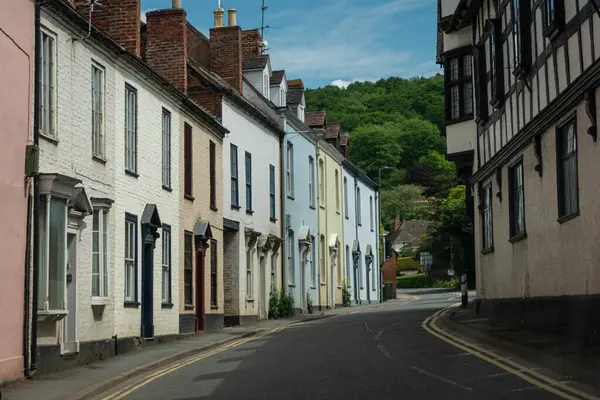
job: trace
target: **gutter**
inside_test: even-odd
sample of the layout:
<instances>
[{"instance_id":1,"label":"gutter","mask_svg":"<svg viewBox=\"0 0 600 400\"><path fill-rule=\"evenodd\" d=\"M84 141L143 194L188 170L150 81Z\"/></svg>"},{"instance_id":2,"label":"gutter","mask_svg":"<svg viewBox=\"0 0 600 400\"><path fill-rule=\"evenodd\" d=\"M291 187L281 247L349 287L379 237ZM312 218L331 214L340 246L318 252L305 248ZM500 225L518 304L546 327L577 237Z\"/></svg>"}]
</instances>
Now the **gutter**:
<instances>
[{"instance_id":1,"label":"gutter","mask_svg":"<svg viewBox=\"0 0 600 400\"><path fill-rule=\"evenodd\" d=\"M27 298L26 310L26 324L29 324L29 302L31 301L31 311L32 309L30 332L24 332L26 344L30 333L30 346L28 350L26 345L25 351L29 351L30 361L29 366L26 359L25 377L30 378L35 374L37 367L37 324L39 273L39 254L40 250L39 241L39 208L40 204L39 191L39 173L33 177L33 212L30 216L33 220L33 229L32 236L34 241L32 258L33 272L31 294L31 299ZM40 105L41 89L39 82L40 72L39 63L37 62L41 49L41 45L39 40L41 19L41 4L39 0L35 4L34 41L35 45L34 54L34 102L33 139L34 145L39 147L39 117L38 110ZM26 268L26 276L27 282L26 289L29 289L29 268ZM29 290L25 295L29 297ZM29 265L29 259L26 264Z\"/></svg>"}]
</instances>

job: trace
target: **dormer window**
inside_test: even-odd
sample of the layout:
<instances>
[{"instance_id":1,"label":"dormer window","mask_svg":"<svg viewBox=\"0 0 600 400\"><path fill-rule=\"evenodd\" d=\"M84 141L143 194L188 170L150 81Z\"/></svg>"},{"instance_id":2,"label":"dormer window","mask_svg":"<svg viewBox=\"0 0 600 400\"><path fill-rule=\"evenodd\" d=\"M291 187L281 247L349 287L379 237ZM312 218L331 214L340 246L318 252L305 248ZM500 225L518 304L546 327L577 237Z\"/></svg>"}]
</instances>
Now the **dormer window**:
<instances>
[{"instance_id":1,"label":"dormer window","mask_svg":"<svg viewBox=\"0 0 600 400\"><path fill-rule=\"evenodd\" d=\"M284 88L280 88L280 105L281 107L285 107L287 103L286 94Z\"/></svg>"}]
</instances>

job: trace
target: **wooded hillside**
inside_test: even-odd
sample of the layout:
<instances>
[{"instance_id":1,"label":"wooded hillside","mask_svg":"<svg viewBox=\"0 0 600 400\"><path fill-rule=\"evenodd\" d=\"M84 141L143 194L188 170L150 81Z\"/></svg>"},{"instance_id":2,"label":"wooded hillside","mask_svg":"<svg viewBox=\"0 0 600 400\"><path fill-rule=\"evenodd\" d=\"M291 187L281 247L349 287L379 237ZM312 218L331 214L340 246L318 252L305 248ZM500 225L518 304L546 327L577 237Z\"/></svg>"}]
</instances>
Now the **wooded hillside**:
<instances>
[{"instance_id":1,"label":"wooded hillside","mask_svg":"<svg viewBox=\"0 0 600 400\"><path fill-rule=\"evenodd\" d=\"M387 231L391 230L396 215L404 219L426 219L432 221L424 246L433 253L438 263L448 264L450 243L454 238L456 259L460 261L462 250L457 245L471 232L464 211L464 186L458 186L454 164L446 160L444 130L444 95L443 76L439 74L434 77L405 79L393 77L373 83L369 82L351 84L347 89L331 86L306 91L307 107L309 111L323 110L327 112L327 124L340 123L345 131L350 132L350 160L366 172L377 183L380 169L386 167L381 173L382 224Z\"/></svg>"}]
</instances>

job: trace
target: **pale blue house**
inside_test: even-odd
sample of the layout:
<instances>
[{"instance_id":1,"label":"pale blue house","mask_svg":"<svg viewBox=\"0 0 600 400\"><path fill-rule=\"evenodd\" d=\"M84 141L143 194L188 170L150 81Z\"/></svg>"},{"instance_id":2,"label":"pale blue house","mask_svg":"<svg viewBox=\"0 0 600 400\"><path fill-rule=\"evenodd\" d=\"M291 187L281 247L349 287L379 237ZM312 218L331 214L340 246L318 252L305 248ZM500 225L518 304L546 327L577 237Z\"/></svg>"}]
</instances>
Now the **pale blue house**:
<instances>
[{"instance_id":1,"label":"pale blue house","mask_svg":"<svg viewBox=\"0 0 600 400\"><path fill-rule=\"evenodd\" d=\"M274 71L271 86L279 85L288 89L285 95L287 107L278 110L286 134L282 143L282 191L284 211L283 232L285 258L283 265L282 282L285 290L293 296L297 311L306 312L309 298L313 304L319 304L318 271L318 248L316 241L318 230L316 167L316 141L309 132L310 128L304 123L304 89L301 81L294 81L286 82L284 71Z\"/></svg>"},{"instance_id":2,"label":"pale blue house","mask_svg":"<svg viewBox=\"0 0 600 400\"><path fill-rule=\"evenodd\" d=\"M381 283L380 264L378 247L379 237L379 190L377 184L370 179L366 174L348 160L343 160L342 165L344 212L344 231L346 282L350 290L352 302L356 304L363 304L380 302Z\"/></svg>"}]
</instances>

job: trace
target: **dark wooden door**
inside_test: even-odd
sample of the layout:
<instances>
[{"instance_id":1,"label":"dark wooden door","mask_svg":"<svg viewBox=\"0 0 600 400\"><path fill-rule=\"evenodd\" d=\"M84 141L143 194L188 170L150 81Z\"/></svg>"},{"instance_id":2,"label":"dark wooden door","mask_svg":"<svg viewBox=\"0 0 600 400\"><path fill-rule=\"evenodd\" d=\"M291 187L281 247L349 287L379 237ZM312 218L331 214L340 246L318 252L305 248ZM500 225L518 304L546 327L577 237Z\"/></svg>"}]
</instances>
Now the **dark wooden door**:
<instances>
[{"instance_id":1,"label":"dark wooden door","mask_svg":"<svg viewBox=\"0 0 600 400\"><path fill-rule=\"evenodd\" d=\"M205 248L197 248L196 253L196 296L195 300L196 304L196 332L204 331L205 327L205 278L204 280L205 272Z\"/></svg>"}]
</instances>

